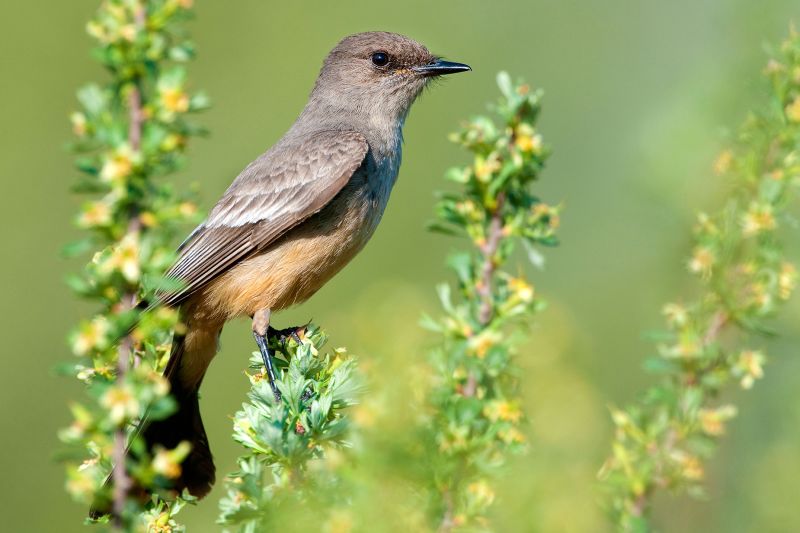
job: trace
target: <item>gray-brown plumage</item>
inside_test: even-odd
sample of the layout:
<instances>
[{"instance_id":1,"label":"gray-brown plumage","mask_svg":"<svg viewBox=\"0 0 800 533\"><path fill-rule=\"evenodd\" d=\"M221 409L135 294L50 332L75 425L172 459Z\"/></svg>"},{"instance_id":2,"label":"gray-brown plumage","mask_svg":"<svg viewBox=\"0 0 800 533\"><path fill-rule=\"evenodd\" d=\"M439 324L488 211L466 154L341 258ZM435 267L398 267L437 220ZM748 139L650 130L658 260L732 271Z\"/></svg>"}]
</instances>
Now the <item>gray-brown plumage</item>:
<instances>
[{"instance_id":1,"label":"gray-brown plumage","mask_svg":"<svg viewBox=\"0 0 800 533\"><path fill-rule=\"evenodd\" d=\"M216 352L219 334L226 321L239 316L253 316L253 332L268 368L271 363L266 341L271 313L308 299L362 249L379 223L400 166L403 122L414 100L433 76L469 70L468 66L440 60L419 43L401 35L373 31L344 38L328 55L304 110L283 138L251 164L237 177L203 223L181 245L179 259L168 274L184 282L184 290L161 296L165 305L180 305L186 333L175 338L166 374L180 408L171 418L147 425L143 434L149 446L173 447L185 439L193 445L176 488L185 488L198 497L206 495L214 481L214 467L199 412L197 392L208 366Z\"/></svg>"}]
</instances>

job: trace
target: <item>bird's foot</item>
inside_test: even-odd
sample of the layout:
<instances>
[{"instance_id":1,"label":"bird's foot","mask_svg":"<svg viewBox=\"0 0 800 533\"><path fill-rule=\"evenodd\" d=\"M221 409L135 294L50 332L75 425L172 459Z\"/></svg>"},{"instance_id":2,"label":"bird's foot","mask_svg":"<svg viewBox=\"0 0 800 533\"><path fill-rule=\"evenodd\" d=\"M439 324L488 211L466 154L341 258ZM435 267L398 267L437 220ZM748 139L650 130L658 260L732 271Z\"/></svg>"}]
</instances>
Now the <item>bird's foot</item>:
<instances>
[{"instance_id":1,"label":"bird's foot","mask_svg":"<svg viewBox=\"0 0 800 533\"><path fill-rule=\"evenodd\" d=\"M290 339L294 340L298 345L302 344L302 339L305 335L307 330L308 324L300 326L290 327L282 329L276 329L270 326L267 331L267 338L270 340L276 340L285 348L287 341Z\"/></svg>"},{"instance_id":2,"label":"bird's foot","mask_svg":"<svg viewBox=\"0 0 800 533\"><path fill-rule=\"evenodd\" d=\"M267 333L267 338L272 341L277 341L288 359L289 355L286 349L286 344L290 338L299 345L301 345L306 334L310 321L304 325L279 329L269 327ZM301 397L301 401L305 402L312 398L314 394L312 388L306 389Z\"/></svg>"}]
</instances>

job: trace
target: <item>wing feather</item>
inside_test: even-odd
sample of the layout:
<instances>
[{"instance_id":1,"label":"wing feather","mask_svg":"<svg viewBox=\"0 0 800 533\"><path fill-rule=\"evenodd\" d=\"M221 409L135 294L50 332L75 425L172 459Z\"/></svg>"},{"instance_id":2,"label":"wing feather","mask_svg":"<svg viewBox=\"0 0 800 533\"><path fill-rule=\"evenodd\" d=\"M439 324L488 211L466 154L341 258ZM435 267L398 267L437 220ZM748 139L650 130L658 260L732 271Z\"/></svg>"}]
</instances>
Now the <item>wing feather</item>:
<instances>
[{"instance_id":1,"label":"wing feather","mask_svg":"<svg viewBox=\"0 0 800 533\"><path fill-rule=\"evenodd\" d=\"M179 258L167 275L183 282L184 288L178 292L160 295L161 302L168 305L177 305L191 294L244 259L273 242L290 229L327 205L344 186L363 162L368 150L368 143L362 134L352 131L322 131L300 138L285 138L247 167L236 179L212 210L207 220L195 229L181 246Z\"/></svg>"}]
</instances>

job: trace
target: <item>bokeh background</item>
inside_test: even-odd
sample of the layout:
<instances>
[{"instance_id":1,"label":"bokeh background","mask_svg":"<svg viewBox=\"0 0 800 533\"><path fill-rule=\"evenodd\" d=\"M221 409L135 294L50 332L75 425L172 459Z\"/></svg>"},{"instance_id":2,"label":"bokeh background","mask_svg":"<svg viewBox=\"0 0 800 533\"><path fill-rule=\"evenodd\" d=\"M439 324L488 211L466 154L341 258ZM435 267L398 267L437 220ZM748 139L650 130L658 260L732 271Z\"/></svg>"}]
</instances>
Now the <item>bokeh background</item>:
<instances>
[{"instance_id":1,"label":"bokeh background","mask_svg":"<svg viewBox=\"0 0 800 533\"><path fill-rule=\"evenodd\" d=\"M495 97L494 73L503 68L546 90L542 130L555 151L540 187L544 199L565 204L560 248L548 252L546 270L532 274L539 292L551 302L520 353L532 453L513 461L512 475L501 485L495 514L499 531L602 531L607 528L599 508L596 473L608 450L612 431L607 406L631 401L652 379L641 370L641 361L655 349L641 333L660 326L660 306L691 290L683 267L694 210L715 208L724 189L709 169L724 140L726 128L736 126L761 96L762 44L780 40L800 8L794 0L530 1L274 2L239 0L232 2L197 1L197 20L190 25L200 55L189 69L193 87L208 91L215 106L199 119L213 134L194 142L180 183L198 182L207 209L243 166L279 138L301 109L325 54L343 35L380 28L409 34L444 56L471 64L475 72L446 80L418 101L407 123L404 166L381 227L367 249L313 300L277 318L286 325L312 317L332 333L332 342L360 355L372 374L403 377L375 382L398 387L386 409L403 411L402 391L423 359L428 339L416 324L422 311L437 312L433 286L447 277L443 257L457 242L424 232L444 169L466 157L445 140L462 117L479 112ZM0 151L2 258L0 262L0 336L3 351L0 375L0 503L5 531L80 531L85 509L70 502L64 492L62 468L54 462L57 429L68 422L67 403L81 393L77 385L53 372L56 362L69 358L64 335L88 308L71 298L62 277L81 263L58 258L60 247L78 234L69 224L79 201L67 191L74 178L71 156L63 147L70 138L68 119L76 87L105 75L89 56L90 41L82 29L97 2L3 2L0 18ZM800 401L800 360L796 352L800 307L796 302L782 315L782 338L767 345L772 356L766 377L749 393L732 393L741 410L710 469L708 502L665 496L658 501L656 524L661 531L800 531ZM220 476L232 469L239 449L230 438L230 415L239 407L248 385L242 373L252 346L245 322L226 327L220 353L204 383L202 407ZM192 531L214 531L221 483L206 501L180 515Z\"/></svg>"}]
</instances>

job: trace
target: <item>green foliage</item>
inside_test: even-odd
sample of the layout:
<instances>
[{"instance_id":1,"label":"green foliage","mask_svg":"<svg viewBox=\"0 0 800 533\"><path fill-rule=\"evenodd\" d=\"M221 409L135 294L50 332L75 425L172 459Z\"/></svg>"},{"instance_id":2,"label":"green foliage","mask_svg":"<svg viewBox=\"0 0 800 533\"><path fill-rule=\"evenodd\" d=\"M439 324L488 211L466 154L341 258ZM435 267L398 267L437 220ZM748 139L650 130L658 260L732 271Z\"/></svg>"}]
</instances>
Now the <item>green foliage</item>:
<instances>
[{"instance_id":1,"label":"green foliage","mask_svg":"<svg viewBox=\"0 0 800 533\"><path fill-rule=\"evenodd\" d=\"M535 126L540 109L541 91L531 92L527 85L514 85L506 72L497 76L502 97L495 109L503 122L499 126L486 116L474 118L451 138L475 156L469 167L449 169L446 177L460 186L457 192L443 195L437 206L437 219L432 226L433 230L469 237L474 249L451 256L450 265L457 277L456 295L448 284L438 287L445 316L439 320L425 318L425 325L442 336L432 358L435 382L430 392L427 457L432 475L431 514L433 525L443 531L489 528L485 516L495 496L489 481L504 461L504 453L523 451L526 442L520 428L523 419L512 356L520 335L520 326L545 306L522 274L513 275L503 270L518 243L524 243L538 263L540 256L535 246L556 244L559 209L544 203L530 191L543 167L547 151Z\"/></svg>"},{"instance_id":2,"label":"green foliage","mask_svg":"<svg viewBox=\"0 0 800 533\"><path fill-rule=\"evenodd\" d=\"M795 266L786 259L780 234L781 226L793 224L788 208L800 183L800 38L794 31L776 52L764 71L772 86L771 102L763 113L749 115L730 149L723 152L715 164L715 171L725 178L732 191L723 208L715 215L700 214L694 232L694 248L687 266L700 282L700 292L694 301L667 304L663 310L668 326L657 357L648 362L649 368L663 374L661 383L648 391L640 401L627 409L612 409L616 432L611 455L600 474L610 493L609 507L612 518L621 531L649 531L648 513L654 493L661 488L701 495L705 460L711 457L728 421L736 415L736 406L719 400L720 393L734 383L748 390L762 375L766 357L758 337L771 333L770 320L793 292L798 278Z\"/></svg>"},{"instance_id":3,"label":"green foliage","mask_svg":"<svg viewBox=\"0 0 800 533\"><path fill-rule=\"evenodd\" d=\"M94 54L111 75L105 85L91 84L77 92L82 109L71 115L81 176L74 190L88 196L75 222L88 233L85 239L67 247L67 253L82 254L94 250L86 269L68 280L75 293L95 305L94 315L80 322L69 338L76 359L67 366L72 374L86 386L87 398L72 405L73 423L59 434L69 448L63 456L67 466L67 491L78 501L113 508L113 525L126 530L156 528L161 532L180 527L171 518L184 502L166 503L155 496L145 501L131 493L133 488L155 493L168 489L189 449L184 444L173 450L159 450L152 458L138 438L131 440L127 463L124 459L129 432L145 414L154 419L168 415L174 407L161 371L168 356L171 330L179 326L176 310L156 308L144 313L136 303L151 300L155 289L168 287L162 276L174 259L174 238L182 224L195 218L196 206L187 198L177 195L163 177L179 168L188 138L200 132L185 116L207 106L203 95L190 95L185 88L186 71L181 63L192 57L192 45L183 35L181 23L189 17L190 0L105 0L86 30L99 42ZM104 484L113 464L117 465L113 476Z\"/></svg>"},{"instance_id":4,"label":"green foliage","mask_svg":"<svg viewBox=\"0 0 800 533\"><path fill-rule=\"evenodd\" d=\"M325 335L316 326L308 326L301 344L291 340L283 344L272 344L285 357L276 361L279 369L277 385L282 395L282 400L276 401L265 372L260 353L253 352L250 368L258 372L249 376L252 387L248 395L249 400L235 416L233 438L247 449L247 453L238 459L239 470L226 477L227 494L220 503L220 523L244 532L267 531L282 527L274 520L293 515L288 509L297 507L299 513L305 513L303 520L314 525L324 514L320 509L344 502L347 493L336 471L350 445L348 441L350 426L345 410L356 404L361 387L355 361L341 347L322 357L318 350L326 341ZM289 529L303 530L295 519Z\"/></svg>"}]
</instances>

